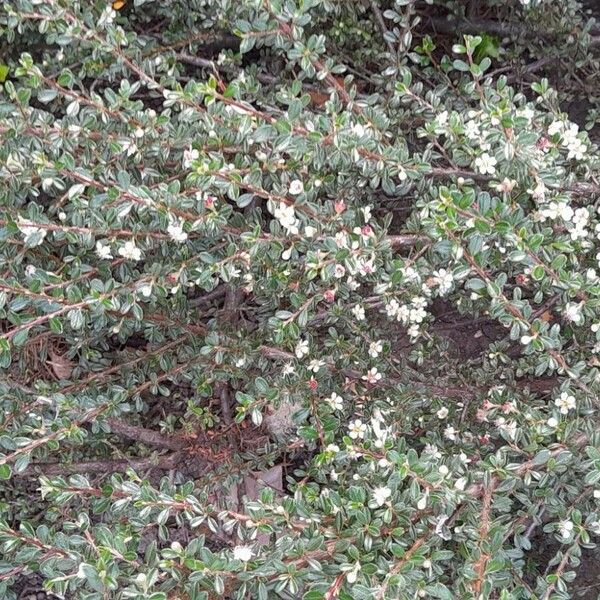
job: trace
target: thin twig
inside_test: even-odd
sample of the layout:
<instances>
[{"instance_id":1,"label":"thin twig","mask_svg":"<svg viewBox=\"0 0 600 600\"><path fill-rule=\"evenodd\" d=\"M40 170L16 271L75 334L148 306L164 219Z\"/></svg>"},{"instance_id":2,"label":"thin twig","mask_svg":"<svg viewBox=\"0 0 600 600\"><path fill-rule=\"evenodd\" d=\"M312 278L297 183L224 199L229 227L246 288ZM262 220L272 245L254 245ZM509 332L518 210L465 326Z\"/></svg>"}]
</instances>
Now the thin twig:
<instances>
[{"instance_id":1,"label":"thin twig","mask_svg":"<svg viewBox=\"0 0 600 600\"><path fill-rule=\"evenodd\" d=\"M378 26L383 36L383 38L388 48L390 53L393 57L397 56L397 50L388 38L389 34L385 21L378 5L377 0L369 0L370 7L373 13Z\"/></svg>"}]
</instances>

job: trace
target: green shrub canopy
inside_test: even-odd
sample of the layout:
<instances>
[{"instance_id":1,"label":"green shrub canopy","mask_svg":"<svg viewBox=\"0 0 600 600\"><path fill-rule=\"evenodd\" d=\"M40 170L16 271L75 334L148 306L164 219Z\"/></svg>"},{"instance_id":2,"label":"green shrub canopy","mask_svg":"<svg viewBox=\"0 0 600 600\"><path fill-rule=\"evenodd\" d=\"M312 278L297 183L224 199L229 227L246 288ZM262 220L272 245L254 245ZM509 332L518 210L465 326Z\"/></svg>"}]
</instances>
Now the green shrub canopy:
<instances>
[{"instance_id":1,"label":"green shrub canopy","mask_svg":"<svg viewBox=\"0 0 600 600\"><path fill-rule=\"evenodd\" d=\"M46 588L62 598L114 599L301 598L309 600L452 598L567 599L578 589L577 568L600 533L600 438L597 431L600 366L599 163L595 137L599 32L577 1L465 2L268 0L7 0L0 11L0 174L0 597L12 600L24 578L36 572ZM588 103L578 125L562 109L576 98Z\"/></svg>"}]
</instances>

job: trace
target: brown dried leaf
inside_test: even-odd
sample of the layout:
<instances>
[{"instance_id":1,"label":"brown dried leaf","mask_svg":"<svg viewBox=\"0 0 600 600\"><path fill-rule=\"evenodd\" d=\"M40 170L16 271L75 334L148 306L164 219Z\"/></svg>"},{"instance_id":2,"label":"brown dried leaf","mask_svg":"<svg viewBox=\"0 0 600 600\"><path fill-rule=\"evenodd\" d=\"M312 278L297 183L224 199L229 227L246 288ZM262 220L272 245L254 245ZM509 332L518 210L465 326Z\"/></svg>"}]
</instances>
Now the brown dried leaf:
<instances>
[{"instance_id":1,"label":"brown dried leaf","mask_svg":"<svg viewBox=\"0 0 600 600\"><path fill-rule=\"evenodd\" d=\"M49 351L49 359L47 362L56 378L61 380L64 379L69 379L72 373L75 364L65 356L59 354L52 349Z\"/></svg>"}]
</instances>

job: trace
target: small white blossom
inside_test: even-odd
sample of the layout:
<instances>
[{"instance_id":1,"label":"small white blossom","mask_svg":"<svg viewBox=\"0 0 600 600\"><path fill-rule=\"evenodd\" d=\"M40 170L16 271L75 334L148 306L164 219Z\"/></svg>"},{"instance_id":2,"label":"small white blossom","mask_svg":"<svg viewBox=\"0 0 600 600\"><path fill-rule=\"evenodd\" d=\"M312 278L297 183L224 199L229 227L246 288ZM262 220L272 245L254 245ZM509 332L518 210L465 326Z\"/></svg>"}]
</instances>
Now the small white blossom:
<instances>
[{"instance_id":1,"label":"small white blossom","mask_svg":"<svg viewBox=\"0 0 600 600\"><path fill-rule=\"evenodd\" d=\"M571 395L566 392L562 392L560 396L555 399L554 403L559 409L561 414L567 414L571 410L575 409L576 405L575 397Z\"/></svg>"},{"instance_id":2,"label":"small white blossom","mask_svg":"<svg viewBox=\"0 0 600 600\"><path fill-rule=\"evenodd\" d=\"M582 303L569 303L565 306L564 315L567 320L572 322L577 325L581 324L583 321L582 307Z\"/></svg>"},{"instance_id":3,"label":"small white blossom","mask_svg":"<svg viewBox=\"0 0 600 600\"><path fill-rule=\"evenodd\" d=\"M360 321L365 320L365 311L363 307L359 304L357 304L353 307L352 312L357 321Z\"/></svg>"},{"instance_id":4,"label":"small white blossom","mask_svg":"<svg viewBox=\"0 0 600 600\"><path fill-rule=\"evenodd\" d=\"M171 222L167 229L168 233L175 242L181 243L187 240L188 234L183 230L183 226L179 221L174 219Z\"/></svg>"},{"instance_id":5,"label":"small white blossom","mask_svg":"<svg viewBox=\"0 0 600 600\"><path fill-rule=\"evenodd\" d=\"M392 318L396 317L400 308L400 306L397 300L396 299L392 299L386 306L386 312L388 316L388 317Z\"/></svg>"},{"instance_id":6,"label":"small white blossom","mask_svg":"<svg viewBox=\"0 0 600 600\"><path fill-rule=\"evenodd\" d=\"M330 397L326 399L326 400L332 408L333 410L337 410L341 411L343 408L343 398L337 394L338 393L333 392Z\"/></svg>"},{"instance_id":7,"label":"small white blossom","mask_svg":"<svg viewBox=\"0 0 600 600\"><path fill-rule=\"evenodd\" d=\"M286 363L282 369L282 373L284 376L294 374L295 372L294 366L290 363Z\"/></svg>"},{"instance_id":8,"label":"small white blossom","mask_svg":"<svg viewBox=\"0 0 600 600\"><path fill-rule=\"evenodd\" d=\"M295 350L295 354L298 359L302 358L309 353L309 344L307 340L300 340L296 345Z\"/></svg>"},{"instance_id":9,"label":"small white blossom","mask_svg":"<svg viewBox=\"0 0 600 600\"><path fill-rule=\"evenodd\" d=\"M368 206L361 208L363 215L365 223L369 222L372 216L372 207Z\"/></svg>"},{"instance_id":10,"label":"small white blossom","mask_svg":"<svg viewBox=\"0 0 600 600\"><path fill-rule=\"evenodd\" d=\"M473 120L469 120L465 125L465 134L468 138L473 140L477 139L481 136L479 125Z\"/></svg>"},{"instance_id":11,"label":"small white blossom","mask_svg":"<svg viewBox=\"0 0 600 600\"><path fill-rule=\"evenodd\" d=\"M294 235L298 234L299 230L298 228L299 222L295 215L294 206L288 205L282 202L280 202L278 207L274 209L273 215L287 232Z\"/></svg>"},{"instance_id":12,"label":"small white blossom","mask_svg":"<svg viewBox=\"0 0 600 600\"><path fill-rule=\"evenodd\" d=\"M18 228L24 236L24 242L31 245L36 246L41 245L45 238L47 233L47 231L38 227L31 225L29 221L19 216L18 220L19 222ZM31 244L33 236L37 236L35 244Z\"/></svg>"},{"instance_id":13,"label":"small white blossom","mask_svg":"<svg viewBox=\"0 0 600 600\"><path fill-rule=\"evenodd\" d=\"M317 373L320 369L325 364L322 360L314 359L309 363L308 368L309 370L315 373Z\"/></svg>"},{"instance_id":14,"label":"small white blossom","mask_svg":"<svg viewBox=\"0 0 600 600\"><path fill-rule=\"evenodd\" d=\"M444 429L444 437L452 441L455 441L456 439L457 432L454 427L450 426L449 426Z\"/></svg>"},{"instance_id":15,"label":"small white blossom","mask_svg":"<svg viewBox=\"0 0 600 600\"><path fill-rule=\"evenodd\" d=\"M446 418L448 416L449 412L448 408L444 407L443 407L437 411L437 417L442 420Z\"/></svg>"},{"instance_id":16,"label":"small white blossom","mask_svg":"<svg viewBox=\"0 0 600 600\"><path fill-rule=\"evenodd\" d=\"M495 174L497 161L495 157L491 156L485 151L483 154L475 159L475 165L481 174L488 174L492 175Z\"/></svg>"},{"instance_id":17,"label":"small white blossom","mask_svg":"<svg viewBox=\"0 0 600 600\"><path fill-rule=\"evenodd\" d=\"M304 192L304 186L302 181L295 179L290 183L289 188L289 193L293 195L298 195Z\"/></svg>"},{"instance_id":18,"label":"small white blossom","mask_svg":"<svg viewBox=\"0 0 600 600\"><path fill-rule=\"evenodd\" d=\"M362 376L362 379L366 381L371 384L375 384L382 378L382 374L378 372L377 368L375 367L374 367L369 370L367 374Z\"/></svg>"},{"instance_id":19,"label":"small white blossom","mask_svg":"<svg viewBox=\"0 0 600 600\"><path fill-rule=\"evenodd\" d=\"M349 437L353 439L362 439L364 438L367 427L359 418L350 423L349 430Z\"/></svg>"},{"instance_id":20,"label":"small white blossom","mask_svg":"<svg viewBox=\"0 0 600 600\"><path fill-rule=\"evenodd\" d=\"M183 166L186 170L192 166L193 161L198 160L199 156L199 151L190 147L184 151L183 158Z\"/></svg>"},{"instance_id":21,"label":"small white blossom","mask_svg":"<svg viewBox=\"0 0 600 600\"><path fill-rule=\"evenodd\" d=\"M562 131L564 124L562 121L553 121L548 128L548 135L553 136Z\"/></svg>"},{"instance_id":22,"label":"small white blossom","mask_svg":"<svg viewBox=\"0 0 600 600\"><path fill-rule=\"evenodd\" d=\"M376 358L379 356L383 349L383 343L380 341L374 341L369 344L369 348L368 353L372 358Z\"/></svg>"},{"instance_id":23,"label":"small white blossom","mask_svg":"<svg viewBox=\"0 0 600 600\"><path fill-rule=\"evenodd\" d=\"M386 502L391 496L392 493L389 487L378 487L373 490L373 499L376 505L379 507L383 506Z\"/></svg>"},{"instance_id":24,"label":"small white blossom","mask_svg":"<svg viewBox=\"0 0 600 600\"><path fill-rule=\"evenodd\" d=\"M438 271L434 271L433 276L435 280L439 287L439 291L440 295L444 295L450 291L453 285L454 279L452 273L444 269L439 269Z\"/></svg>"},{"instance_id":25,"label":"small white blossom","mask_svg":"<svg viewBox=\"0 0 600 600\"><path fill-rule=\"evenodd\" d=\"M569 520L561 520L558 526L558 529L563 539L569 539L572 534L574 527L574 523Z\"/></svg>"},{"instance_id":26,"label":"small white blossom","mask_svg":"<svg viewBox=\"0 0 600 600\"><path fill-rule=\"evenodd\" d=\"M254 554L252 549L248 546L236 546L233 550L233 556L235 560L239 560L243 562L247 562L251 560Z\"/></svg>"},{"instance_id":27,"label":"small white blossom","mask_svg":"<svg viewBox=\"0 0 600 600\"><path fill-rule=\"evenodd\" d=\"M135 245L135 241L127 241L118 251L120 255L127 259L138 261L141 259L141 250Z\"/></svg>"},{"instance_id":28,"label":"small white blossom","mask_svg":"<svg viewBox=\"0 0 600 600\"><path fill-rule=\"evenodd\" d=\"M338 279L339 279L345 276L346 270L344 266L340 264L336 264L334 268L334 277Z\"/></svg>"}]
</instances>

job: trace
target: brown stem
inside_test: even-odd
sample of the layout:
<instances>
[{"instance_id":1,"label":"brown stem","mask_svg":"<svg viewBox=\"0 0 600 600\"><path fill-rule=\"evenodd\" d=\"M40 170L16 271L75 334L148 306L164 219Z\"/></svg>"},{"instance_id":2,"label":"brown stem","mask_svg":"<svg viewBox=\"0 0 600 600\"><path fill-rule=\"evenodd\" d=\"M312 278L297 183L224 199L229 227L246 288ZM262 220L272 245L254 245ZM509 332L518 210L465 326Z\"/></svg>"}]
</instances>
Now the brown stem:
<instances>
[{"instance_id":1,"label":"brown stem","mask_svg":"<svg viewBox=\"0 0 600 600\"><path fill-rule=\"evenodd\" d=\"M58 463L35 463L31 465L22 473L17 476L25 476L38 475L51 476L90 473L109 474L115 472L124 472L127 468L131 468L136 471L141 471L149 469L153 469L168 470L177 467L181 459L181 453L174 453L164 456L139 459L102 460L77 462L68 464Z\"/></svg>"},{"instance_id":2,"label":"brown stem","mask_svg":"<svg viewBox=\"0 0 600 600\"><path fill-rule=\"evenodd\" d=\"M171 436L166 436L158 432L141 427L125 423L118 419L109 417L106 421L110 426L113 433L126 438L149 445L174 450L180 450L187 445L185 440L176 438Z\"/></svg>"}]
</instances>

